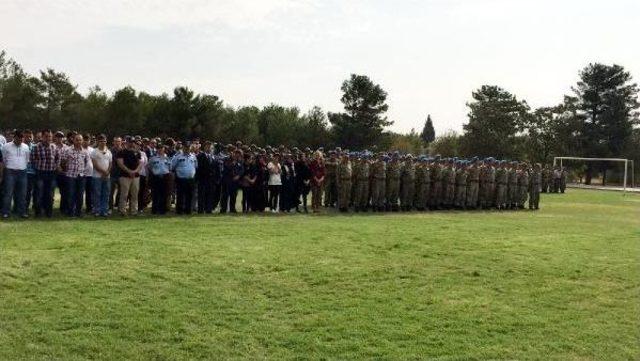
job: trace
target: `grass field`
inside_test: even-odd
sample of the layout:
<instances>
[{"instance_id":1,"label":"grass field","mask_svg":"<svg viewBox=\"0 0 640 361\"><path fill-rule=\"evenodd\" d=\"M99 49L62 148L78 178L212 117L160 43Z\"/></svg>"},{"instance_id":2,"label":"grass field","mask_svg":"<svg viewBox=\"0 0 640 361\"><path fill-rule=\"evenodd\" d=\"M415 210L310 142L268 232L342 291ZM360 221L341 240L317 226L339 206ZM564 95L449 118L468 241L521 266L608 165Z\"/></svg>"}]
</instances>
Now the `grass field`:
<instances>
[{"instance_id":1,"label":"grass field","mask_svg":"<svg viewBox=\"0 0 640 361\"><path fill-rule=\"evenodd\" d=\"M606 192L570 190L567 195L543 195L541 212L442 212L405 214L254 216L207 216L95 220L12 221L0 223L0 360L152 360L283 359L590 360L640 360L640 196Z\"/></svg>"}]
</instances>

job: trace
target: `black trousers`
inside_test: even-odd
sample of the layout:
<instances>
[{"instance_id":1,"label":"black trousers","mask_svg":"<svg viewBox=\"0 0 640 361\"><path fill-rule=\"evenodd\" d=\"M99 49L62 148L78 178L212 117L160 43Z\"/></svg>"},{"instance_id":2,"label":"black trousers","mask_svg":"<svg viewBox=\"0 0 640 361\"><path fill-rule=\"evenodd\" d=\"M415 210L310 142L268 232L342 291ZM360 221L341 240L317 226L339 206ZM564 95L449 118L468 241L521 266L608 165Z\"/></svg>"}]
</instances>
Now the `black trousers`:
<instances>
[{"instance_id":1,"label":"black trousers","mask_svg":"<svg viewBox=\"0 0 640 361\"><path fill-rule=\"evenodd\" d=\"M193 193L195 188L195 180L192 178L180 178L176 177L176 214L191 214L192 210L191 206L193 197Z\"/></svg>"},{"instance_id":2,"label":"black trousers","mask_svg":"<svg viewBox=\"0 0 640 361\"><path fill-rule=\"evenodd\" d=\"M38 201L39 193L37 178L37 174L33 173L27 173L27 184L26 205L26 209L28 213L31 203L33 205L34 211L36 215L40 215L40 205Z\"/></svg>"},{"instance_id":3,"label":"black trousers","mask_svg":"<svg viewBox=\"0 0 640 361\"><path fill-rule=\"evenodd\" d=\"M167 182L166 175L162 176L157 176L151 175L150 178L151 193L152 199L152 214L165 214L167 211L167 199L168 195L167 188Z\"/></svg>"},{"instance_id":4,"label":"black trousers","mask_svg":"<svg viewBox=\"0 0 640 361\"><path fill-rule=\"evenodd\" d=\"M278 185L270 185L268 186L269 192L269 207L271 211L276 210L278 207L280 192L282 186Z\"/></svg>"},{"instance_id":5,"label":"black trousers","mask_svg":"<svg viewBox=\"0 0 640 361\"><path fill-rule=\"evenodd\" d=\"M238 190L238 185L234 183L222 183L221 196L220 213L225 213L228 211L231 213L236 213L236 202Z\"/></svg>"},{"instance_id":6,"label":"black trousers","mask_svg":"<svg viewBox=\"0 0 640 361\"><path fill-rule=\"evenodd\" d=\"M67 177L63 174L57 174L56 179L56 183L59 190L60 196L60 212L65 215L67 212L69 198L67 194L67 188L68 190L67 181Z\"/></svg>"},{"instance_id":7,"label":"black trousers","mask_svg":"<svg viewBox=\"0 0 640 361\"><path fill-rule=\"evenodd\" d=\"M55 171L37 171L38 195L36 211L36 216L39 216L42 211L46 217L52 217L54 195L54 191Z\"/></svg>"},{"instance_id":8,"label":"black trousers","mask_svg":"<svg viewBox=\"0 0 640 361\"><path fill-rule=\"evenodd\" d=\"M212 213L215 208L214 200L215 184L212 180L208 179L199 179L197 183L197 192L198 200L197 205L198 213Z\"/></svg>"}]
</instances>

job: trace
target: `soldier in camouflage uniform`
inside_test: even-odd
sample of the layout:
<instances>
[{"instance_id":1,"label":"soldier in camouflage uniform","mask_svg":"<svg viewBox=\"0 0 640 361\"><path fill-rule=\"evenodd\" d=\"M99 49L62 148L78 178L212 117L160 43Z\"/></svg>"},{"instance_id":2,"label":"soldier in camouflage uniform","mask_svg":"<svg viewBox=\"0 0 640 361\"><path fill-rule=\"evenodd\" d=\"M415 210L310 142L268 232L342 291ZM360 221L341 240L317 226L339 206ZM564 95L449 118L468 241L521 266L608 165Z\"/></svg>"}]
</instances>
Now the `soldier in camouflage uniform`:
<instances>
[{"instance_id":1,"label":"soldier in camouflage uniform","mask_svg":"<svg viewBox=\"0 0 640 361\"><path fill-rule=\"evenodd\" d=\"M415 195L415 183L416 179L415 174L415 166L412 155L408 154L405 158L401 173L401 206L403 211L411 211L413 208L414 199Z\"/></svg>"},{"instance_id":2,"label":"soldier in camouflage uniform","mask_svg":"<svg viewBox=\"0 0 640 361\"><path fill-rule=\"evenodd\" d=\"M387 173L386 177L387 187L386 191L387 203L387 210L398 211L398 205L400 186L401 168L402 164L400 162L399 158L399 154L395 153L390 161L387 165Z\"/></svg>"},{"instance_id":3,"label":"soldier in camouflage uniform","mask_svg":"<svg viewBox=\"0 0 640 361\"><path fill-rule=\"evenodd\" d=\"M431 202L430 198L432 193L431 189L433 184L432 177L432 168L433 164L431 159L427 158L426 162L424 165L424 178L422 192L424 195L423 197L424 201L423 206L425 210L429 209Z\"/></svg>"},{"instance_id":4,"label":"soldier in camouflage uniform","mask_svg":"<svg viewBox=\"0 0 640 361\"><path fill-rule=\"evenodd\" d=\"M347 212L348 210L351 193L352 183L352 178L353 174L351 164L348 155L344 154L341 159L336 168L337 181L338 199L337 203L338 207L341 212Z\"/></svg>"},{"instance_id":5,"label":"soldier in camouflage uniform","mask_svg":"<svg viewBox=\"0 0 640 361\"><path fill-rule=\"evenodd\" d=\"M354 206L356 212L361 211L367 211L368 209L369 194L370 170L370 165L369 161L365 155L362 155L359 160L358 165L355 172L355 195Z\"/></svg>"},{"instance_id":6,"label":"soldier in camouflage uniform","mask_svg":"<svg viewBox=\"0 0 640 361\"><path fill-rule=\"evenodd\" d=\"M384 211L385 205L386 181L386 168L385 155L382 153L380 153L377 160L371 165L371 174L372 178L371 187L371 199L372 207L374 211Z\"/></svg>"},{"instance_id":7,"label":"soldier in camouflage uniform","mask_svg":"<svg viewBox=\"0 0 640 361\"><path fill-rule=\"evenodd\" d=\"M498 161L491 157L489 162L490 166L488 170L488 179L489 185L488 190L489 188L488 198L489 208L496 207L496 198L497 188L496 175L496 171L498 167Z\"/></svg>"},{"instance_id":8,"label":"soldier in camouflage uniform","mask_svg":"<svg viewBox=\"0 0 640 361\"><path fill-rule=\"evenodd\" d=\"M455 208L460 209L466 209L466 201L467 179L468 176L466 168L466 163L463 161L458 161L457 167L455 171L455 189L454 204Z\"/></svg>"},{"instance_id":9,"label":"soldier in camouflage uniform","mask_svg":"<svg viewBox=\"0 0 640 361\"><path fill-rule=\"evenodd\" d=\"M542 169L541 174L541 191L542 193L546 193L549 191L551 179L551 171L548 166L549 165L545 165L544 169Z\"/></svg>"},{"instance_id":10,"label":"soldier in camouflage uniform","mask_svg":"<svg viewBox=\"0 0 640 361\"><path fill-rule=\"evenodd\" d=\"M360 167L361 161L361 156L355 152L350 152L352 153L348 153L352 169L352 186L349 201L349 205L355 208L356 202L355 203L356 195L356 177L358 170L359 165Z\"/></svg>"},{"instance_id":11,"label":"soldier in camouflage uniform","mask_svg":"<svg viewBox=\"0 0 640 361\"><path fill-rule=\"evenodd\" d=\"M540 187L542 183L542 179L541 168L540 163L536 164L531 172L530 177L529 200L529 210L538 210L539 208L540 191Z\"/></svg>"},{"instance_id":12,"label":"soldier in camouflage uniform","mask_svg":"<svg viewBox=\"0 0 640 361\"><path fill-rule=\"evenodd\" d=\"M507 199L506 201L507 205L507 209L516 209L517 207L519 195L518 187L517 162L511 162L506 169L507 175Z\"/></svg>"},{"instance_id":13,"label":"soldier in camouflage uniform","mask_svg":"<svg viewBox=\"0 0 640 361\"><path fill-rule=\"evenodd\" d=\"M478 205L479 179L480 175L479 162L477 159L473 159L471 164L468 168L467 186L466 203L466 207L470 209L477 209Z\"/></svg>"},{"instance_id":14,"label":"soldier in camouflage uniform","mask_svg":"<svg viewBox=\"0 0 640 361\"><path fill-rule=\"evenodd\" d=\"M444 194L442 203L445 209L450 209L453 205L455 194L455 171L454 167L453 160L449 159L447 166L443 170L442 177L442 181Z\"/></svg>"},{"instance_id":15,"label":"soldier in camouflage uniform","mask_svg":"<svg viewBox=\"0 0 640 361\"><path fill-rule=\"evenodd\" d=\"M431 184L430 207L432 209L441 209L442 201L442 172L441 161L438 155L432 163L431 172Z\"/></svg>"},{"instance_id":16,"label":"soldier in camouflage uniform","mask_svg":"<svg viewBox=\"0 0 640 361\"><path fill-rule=\"evenodd\" d=\"M526 164L522 163L519 168L518 171L517 184L518 182L517 207L519 209L524 209L528 197L529 187L529 175Z\"/></svg>"},{"instance_id":17,"label":"soldier in camouflage uniform","mask_svg":"<svg viewBox=\"0 0 640 361\"><path fill-rule=\"evenodd\" d=\"M425 173L426 167L425 158L419 157L417 162L415 166L415 191L414 204L415 208L419 211L423 211L426 203L424 191L424 187Z\"/></svg>"},{"instance_id":18,"label":"soldier in camouflage uniform","mask_svg":"<svg viewBox=\"0 0 640 361\"><path fill-rule=\"evenodd\" d=\"M496 196L495 194L496 199L495 204L497 209L501 210L507 208L507 202L508 172L506 168L506 162L500 161L498 167L495 172Z\"/></svg>"},{"instance_id":19,"label":"soldier in camouflage uniform","mask_svg":"<svg viewBox=\"0 0 640 361\"><path fill-rule=\"evenodd\" d=\"M329 151L329 158L325 162L325 175L324 188L325 186L324 195L324 207L334 207L336 203L337 199L337 180L336 169L338 164L338 160L337 155L335 151Z\"/></svg>"}]
</instances>

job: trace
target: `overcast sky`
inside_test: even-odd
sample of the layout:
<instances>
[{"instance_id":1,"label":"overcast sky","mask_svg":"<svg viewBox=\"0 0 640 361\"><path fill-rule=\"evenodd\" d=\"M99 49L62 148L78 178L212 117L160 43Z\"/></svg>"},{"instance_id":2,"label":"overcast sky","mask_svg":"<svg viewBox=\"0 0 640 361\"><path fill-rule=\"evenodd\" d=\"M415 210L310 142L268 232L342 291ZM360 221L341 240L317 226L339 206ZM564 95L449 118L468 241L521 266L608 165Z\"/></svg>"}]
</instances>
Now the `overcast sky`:
<instances>
[{"instance_id":1,"label":"overcast sky","mask_svg":"<svg viewBox=\"0 0 640 361\"><path fill-rule=\"evenodd\" d=\"M209 0L110 0L92 1L70 0L0 0L0 47L32 73L48 67L67 73L83 94L96 83L109 93L126 85L155 94L170 92L177 85L188 86L199 92L218 95L229 105L264 105L272 103L298 107L304 112L316 104L329 111L341 111L340 85L351 73L366 74L388 91L389 118L395 122L391 129L405 132L412 128L421 129L427 114L431 114L438 133L451 129L459 131L466 120L466 105L473 90L484 84L500 85L535 106L557 104L577 80L579 70L590 62L616 63L625 66L637 80L640 76L640 0L395 0L255 0L233 1Z\"/></svg>"}]
</instances>

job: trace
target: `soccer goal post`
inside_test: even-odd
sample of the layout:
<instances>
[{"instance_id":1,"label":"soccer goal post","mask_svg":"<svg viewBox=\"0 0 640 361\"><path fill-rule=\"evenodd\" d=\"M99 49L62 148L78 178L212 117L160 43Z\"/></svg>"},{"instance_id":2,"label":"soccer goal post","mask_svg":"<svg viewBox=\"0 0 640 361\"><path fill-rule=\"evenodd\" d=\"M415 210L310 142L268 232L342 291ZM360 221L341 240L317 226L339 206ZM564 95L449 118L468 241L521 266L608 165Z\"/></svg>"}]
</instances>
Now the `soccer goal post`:
<instances>
[{"instance_id":1,"label":"soccer goal post","mask_svg":"<svg viewBox=\"0 0 640 361\"><path fill-rule=\"evenodd\" d=\"M598 161L619 162L624 163L624 170L623 191L623 195L627 191L629 168L629 164L631 167L631 188L635 187L634 170L634 162L633 160L617 158L596 158L574 157L554 157L553 166L559 165L561 168L563 165L563 160L567 160L590 161Z\"/></svg>"}]
</instances>

